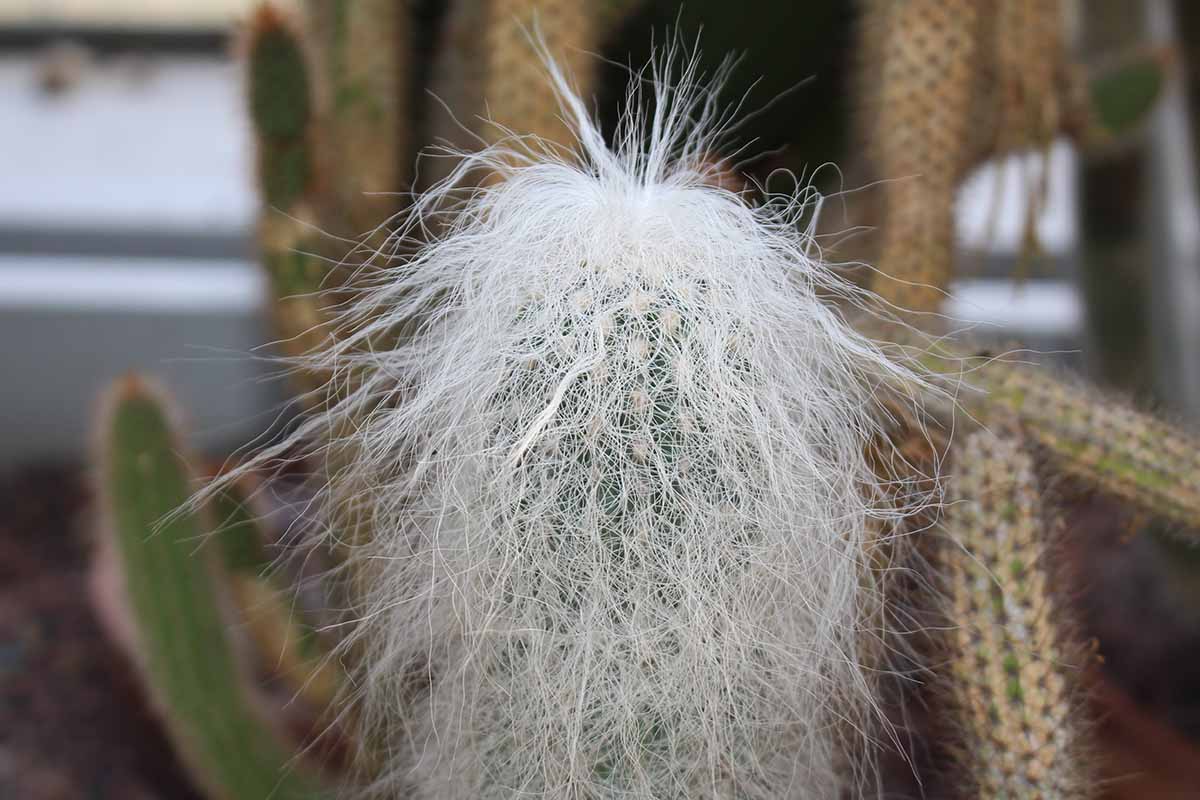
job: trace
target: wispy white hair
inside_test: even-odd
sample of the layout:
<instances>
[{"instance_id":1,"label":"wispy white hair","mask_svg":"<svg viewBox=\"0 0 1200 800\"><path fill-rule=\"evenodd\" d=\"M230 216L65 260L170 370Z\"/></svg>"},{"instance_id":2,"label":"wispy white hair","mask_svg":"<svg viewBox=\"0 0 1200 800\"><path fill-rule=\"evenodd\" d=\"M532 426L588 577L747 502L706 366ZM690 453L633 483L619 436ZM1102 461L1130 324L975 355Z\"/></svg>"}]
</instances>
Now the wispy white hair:
<instances>
[{"instance_id":1,"label":"wispy white hair","mask_svg":"<svg viewBox=\"0 0 1200 800\"><path fill-rule=\"evenodd\" d=\"M876 523L906 513L904 492L873 473L865 451L881 431L874 387L909 371L847 325L832 301L859 297L816 257L802 194L755 203L723 187L710 154L721 131L714 90L697 87L693 66L674 77L662 66L638 79L613 150L561 74L549 67L577 142L566 148L514 135L463 158L452 177L419 199L360 296L343 312L341 341L315 357L339 397L267 458L306 442L329 457L320 503L354 576L354 613L346 651L360 667L355 684L366 736L384 755L375 786L383 795L429 798L833 798L849 786L840 745L869 727L872 682L859 651L873 621L877 583L869 564Z\"/></svg>"}]
</instances>

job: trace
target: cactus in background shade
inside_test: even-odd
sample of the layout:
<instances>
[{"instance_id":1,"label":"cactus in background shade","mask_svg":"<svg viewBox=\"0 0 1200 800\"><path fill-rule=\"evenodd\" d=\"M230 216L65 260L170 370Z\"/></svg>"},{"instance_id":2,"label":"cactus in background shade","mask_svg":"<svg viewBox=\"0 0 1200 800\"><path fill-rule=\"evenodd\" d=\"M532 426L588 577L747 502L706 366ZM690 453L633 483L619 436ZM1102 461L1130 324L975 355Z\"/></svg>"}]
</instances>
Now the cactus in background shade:
<instances>
[{"instance_id":1,"label":"cactus in background shade","mask_svg":"<svg viewBox=\"0 0 1200 800\"><path fill-rule=\"evenodd\" d=\"M945 398L930 397L931 407L943 405L938 414L947 425L955 414L965 412L987 426L1016 419L1052 473L1069 477L1085 487L1102 491L1150 515L1186 528L1184 535L1200 535L1200 438L1193 431L1179 427L1109 397L1075 378L1057 375L1046 367L967 355L968 351L944 341L922 352L921 360L932 374L942 375L943 388L954 393L961 409L945 406ZM893 330L890 334L904 340L904 333Z\"/></svg>"},{"instance_id":2,"label":"cactus in background shade","mask_svg":"<svg viewBox=\"0 0 1200 800\"><path fill-rule=\"evenodd\" d=\"M400 207L397 193L408 189L409 172L415 156L410 139L411 30L409 4L403 0L310 0L304 3L315 65L316 119L319 135L315 139L315 158L322 178L317 202L322 228L342 236L361 237L372 232ZM370 240L376 246L381 239Z\"/></svg>"},{"instance_id":3,"label":"cactus in background shade","mask_svg":"<svg viewBox=\"0 0 1200 800\"><path fill-rule=\"evenodd\" d=\"M1103 398L1092 388L1057 379L1031 368L1000 366L982 371L979 383L991 393L991 402L1018 414L1030 439L1041 447L1055 470L1164 519L1200 532L1200 437L1119 402Z\"/></svg>"},{"instance_id":4,"label":"cactus in background shade","mask_svg":"<svg viewBox=\"0 0 1200 800\"><path fill-rule=\"evenodd\" d=\"M432 91L448 106L433 111L434 137L467 149L477 149L480 138L492 144L504 136L506 128L518 135L534 134L554 143L570 145L572 140L548 76L542 55L533 45L537 36L583 96L590 96L595 75L595 50L620 17L636 7L634 0L612 0L602 4L576 0L462 0L451 5L446 26L446 43L436 59ZM431 181L444 176L450 168L447 159L431 163L426 177Z\"/></svg>"},{"instance_id":5,"label":"cactus in background shade","mask_svg":"<svg viewBox=\"0 0 1200 800\"><path fill-rule=\"evenodd\" d=\"M601 44L630 17L637 12L639 8L647 4L646 0L599 0L595 5L593 16L597 43Z\"/></svg>"},{"instance_id":6,"label":"cactus in background shade","mask_svg":"<svg viewBox=\"0 0 1200 800\"><path fill-rule=\"evenodd\" d=\"M104 508L100 550L116 560L121 578L120 597L136 628L133 656L177 750L199 784L213 797L240 800L312 798L324 796L291 759L292 754L253 705L252 690L236 660L223 610L224 602L205 553L197 551L208 529L196 513L179 513L192 492L188 467L178 454L179 447L162 401L135 378L127 378L115 386L101 420L100 493Z\"/></svg>"},{"instance_id":7,"label":"cactus in background shade","mask_svg":"<svg viewBox=\"0 0 1200 800\"><path fill-rule=\"evenodd\" d=\"M953 270L955 189L968 165L972 138L972 112L977 92L981 10L976 0L911 0L904 2L872 2L865 5L863 41L879 49L877 53L859 56L871 72L861 79L864 86L872 86L864 110L871 120L863 132L879 174L891 179L881 188L882 228L876 267L895 280L879 280L874 288L886 299L903 308L924 312L937 309Z\"/></svg>"},{"instance_id":8,"label":"cactus in background shade","mask_svg":"<svg viewBox=\"0 0 1200 800\"><path fill-rule=\"evenodd\" d=\"M880 189L878 252L867 260L892 279L877 279L873 288L891 303L916 312L938 311L955 270L955 196L968 171L990 158L1024 150L1044 151L1058 136L1067 135L1086 146L1102 146L1130 132L1148 114L1165 79L1169 58L1160 51L1148 52L1091 76L1071 60L1067 44L1064 4L1057 0L863 0L858 53L859 136L867 152L871 178L887 181ZM1027 241L1035 241L1034 217L1046 188L1045 163L1027 187L1029 214L1025 222Z\"/></svg>"},{"instance_id":9,"label":"cactus in background shade","mask_svg":"<svg viewBox=\"0 0 1200 800\"><path fill-rule=\"evenodd\" d=\"M522 134L534 134L550 141L570 144L572 137L560 111L554 88L547 79L544 65L530 45L530 36L539 34L543 37L546 48L566 74L584 84L578 88L586 94L591 90L588 79L592 65L587 51L594 47L595 31L593 16L586 3L575 0L492 0L487 24L482 38L486 56L484 98L495 122ZM484 135L493 140L501 133L493 126Z\"/></svg>"},{"instance_id":10,"label":"cactus in background shade","mask_svg":"<svg viewBox=\"0 0 1200 800\"><path fill-rule=\"evenodd\" d=\"M1062 799L1093 797L1098 783L1089 770L1086 748L1088 724L1077 684L1085 650L1071 640L1064 610L1053 595L1045 556L1051 544L1031 455L1023 451L1019 438L978 431L967 435L955 454L954 476L942 525L949 541L944 544L952 630L950 663L940 671L955 717L952 724L961 740L951 746L956 758L955 785L972 784L975 797L984 799L1027 797Z\"/></svg>"},{"instance_id":11,"label":"cactus in background shade","mask_svg":"<svg viewBox=\"0 0 1200 800\"><path fill-rule=\"evenodd\" d=\"M295 607L294 590L285 582L286 574L272 572L272 561L264 547L265 537L258 522L236 484L215 497L213 512L215 525L213 536L220 550L224 567L223 576L228 584L242 624L254 642L260 668L283 681L288 692L294 694L315 714L322 714L329 710L343 678L321 647L316 629Z\"/></svg>"},{"instance_id":12,"label":"cactus in background shade","mask_svg":"<svg viewBox=\"0 0 1200 800\"><path fill-rule=\"evenodd\" d=\"M299 359L326 341L325 314L320 297L330 273L331 261L320 257L320 237L312 197L317 184L312 85L308 55L302 42L300 25L270 5L263 5L253 18L247 33L246 56L250 116L257 144L259 185L264 208L259 221L258 234L262 260L271 288L271 313L285 354ZM306 397L316 400L314 391L324 384L323 376L297 371L297 385Z\"/></svg>"}]
</instances>

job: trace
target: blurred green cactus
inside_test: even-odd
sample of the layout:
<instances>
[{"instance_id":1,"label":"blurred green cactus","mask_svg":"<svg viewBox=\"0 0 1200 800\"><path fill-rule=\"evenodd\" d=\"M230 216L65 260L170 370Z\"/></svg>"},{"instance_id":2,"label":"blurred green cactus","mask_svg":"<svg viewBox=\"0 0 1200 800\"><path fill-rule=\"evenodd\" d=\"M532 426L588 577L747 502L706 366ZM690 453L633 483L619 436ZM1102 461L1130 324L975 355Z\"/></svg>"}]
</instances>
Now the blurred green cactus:
<instances>
[{"instance_id":1,"label":"blurred green cactus","mask_svg":"<svg viewBox=\"0 0 1200 800\"><path fill-rule=\"evenodd\" d=\"M315 623L305 617L295 603L295 590L286 583L288 573L275 570L278 566L268 553L264 544L266 538L245 494L235 484L217 495L213 502L213 537L221 553L222 577L229 586L237 612L237 621L248 633L254 644L260 668L278 678L286 692L304 703L318 716L329 710L343 679L321 645Z\"/></svg>"},{"instance_id":2,"label":"blurred green cactus","mask_svg":"<svg viewBox=\"0 0 1200 800\"><path fill-rule=\"evenodd\" d=\"M288 744L255 705L252 686L236 656L226 611L229 601L201 544L211 529L201 514L184 511L193 488L163 401L137 379L129 378L116 384L100 422L100 495L104 510L99 551L114 560L120 583L116 593L135 630L132 656L183 760L212 797L245 800L322 797L318 783L296 760Z\"/></svg>"}]
</instances>

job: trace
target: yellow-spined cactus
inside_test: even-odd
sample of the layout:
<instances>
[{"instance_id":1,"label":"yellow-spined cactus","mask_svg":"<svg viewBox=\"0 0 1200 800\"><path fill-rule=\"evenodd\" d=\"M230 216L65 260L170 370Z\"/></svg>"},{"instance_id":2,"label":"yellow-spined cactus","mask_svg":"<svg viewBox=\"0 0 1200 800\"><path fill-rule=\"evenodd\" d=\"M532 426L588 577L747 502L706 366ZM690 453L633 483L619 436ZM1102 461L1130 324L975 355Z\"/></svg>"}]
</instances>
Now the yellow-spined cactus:
<instances>
[{"instance_id":1,"label":"yellow-spined cactus","mask_svg":"<svg viewBox=\"0 0 1200 800\"><path fill-rule=\"evenodd\" d=\"M1047 518L1032 458L1017 436L978 431L966 436L954 454L953 474L942 527L948 541L943 544L951 630L950 661L938 671L952 712L950 749L955 755L953 782L981 800L1026 798L1065 799L1096 797L1098 786L1088 758L1089 717L1082 705L1080 673L1086 659L1069 619L1060 582L1055 581L1048 556L1053 546L1053 524Z\"/></svg>"}]
</instances>

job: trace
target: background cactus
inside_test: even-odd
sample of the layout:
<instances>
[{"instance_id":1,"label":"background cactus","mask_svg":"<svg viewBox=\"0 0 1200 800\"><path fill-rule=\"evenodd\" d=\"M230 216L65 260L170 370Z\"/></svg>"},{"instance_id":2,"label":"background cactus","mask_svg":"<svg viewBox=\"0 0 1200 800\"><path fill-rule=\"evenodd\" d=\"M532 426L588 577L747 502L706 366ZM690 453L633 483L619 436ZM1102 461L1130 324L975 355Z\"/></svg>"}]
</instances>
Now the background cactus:
<instances>
[{"instance_id":1,"label":"background cactus","mask_svg":"<svg viewBox=\"0 0 1200 800\"><path fill-rule=\"evenodd\" d=\"M954 767L947 770L956 784L971 786L973 798L1084 798L1097 796L1098 782L1087 753L1090 725L1078 684L1086 653L1076 634L1047 561L1054 544L1053 522L1047 518L1033 458L1023 450L1019 437L980 430L965 436L955 447L953 477L941 526L948 540L943 545L951 644L948 664L939 671L948 684L946 701L952 709Z\"/></svg>"},{"instance_id":2,"label":"background cactus","mask_svg":"<svg viewBox=\"0 0 1200 800\"><path fill-rule=\"evenodd\" d=\"M331 262L321 255L323 240L319 227L317 190L322 180L318 175L317 132L311 60L303 41L301 24L272 6L264 4L252 19L245 39L250 117L257 145L259 189L264 206L258 232L263 264L273 296L271 311L285 353L300 358L322 344L329 333L321 294L331 273ZM297 372L297 386L306 398L323 383L321 376Z\"/></svg>"},{"instance_id":3,"label":"background cactus","mask_svg":"<svg viewBox=\"0 0 1200 800\"><path fill-rule=\"evenodd\" d=\"M252 686L236 656L227 614L229 601L212 570L211 552L202 546L210 527L198 514L180 513L192 492L191 477L161 400L137 380L127 379L116 386L100 422L100 495L105 511L99 532L98 557L112 560L120 579L119 602L125 605L134 627L131 653L186 765L212 797L233 800L322 797L318 784L294 758L293 751L254 703Z\"/></svg>"},{"instance_id":4,"label":"background cactus","mask_svg":"<svg viewBox=\"0 0 1200 800\"><path fill-rule=\"evenodd\" d=\"M212 535L221 553L221 577L228 585L236 612L235 623L246 631L255 646L254 654L262 671L277 680L288 701L302 704L320 716L330 708L340 687L342 676L322 646L316 623L298 606L297 591L286 582L293 576L271 557L265 546L267 537L251 509L247 494L234 485L216 497L211 511Z\"/></svg>"},{"instance_id":5,"label":"background cactus","mask_svg":"<svg viewBox=\"0 0 1200 800\"><path fill-rule=\"evenodd\" d=\"M870 179L886 181L872 214L881 229L878 245L867 261L884 273L872 286L884 299L903 309L918 312L938 311L955 270L954 200L967 172L990 158L1024 150L1046 150L1057 136L1067 135L1086 147L1101 148L1126 135L1144 120L1165 79L1169 60L1161 50L1132 54L1091 74L1075 62L1066 42L1067 7L1058 0L992 0L969 2L865 0L861 5L858 63L858 135L866 151ZM1035 247L1034 218L1045 190L1045 165L1028 185L1027 247Z\"/></svg>"}]
</instances>

